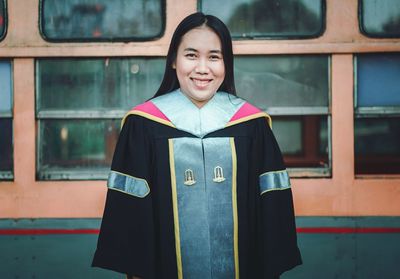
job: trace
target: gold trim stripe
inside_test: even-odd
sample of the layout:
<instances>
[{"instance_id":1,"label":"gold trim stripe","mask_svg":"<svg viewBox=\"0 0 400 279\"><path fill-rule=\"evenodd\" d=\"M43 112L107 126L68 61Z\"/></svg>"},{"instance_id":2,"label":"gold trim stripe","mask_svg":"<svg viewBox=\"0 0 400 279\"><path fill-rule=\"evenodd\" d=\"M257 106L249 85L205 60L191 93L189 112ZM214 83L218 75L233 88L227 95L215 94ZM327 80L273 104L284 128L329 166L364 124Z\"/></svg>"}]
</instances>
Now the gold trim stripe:
<instances>
[{"instance_id":1,"label":"gold trim stripe","mask_svg":"<svg viewBox=\"0 0 400 279\"><path fill-rule=\"evenodd\" d=\"M176 179L175 169L174 154L173 142L172 139L168 139L169 149L169 158L171 178L172 197L173 201L174 228L175 236L175 241L176 255L177 265L178 279L183 279L182 265L180 237L179 225L178 206L177 198Z\"/></svg>"},{"instance_id":2,"label":"gold trim stripe","mask_svg":"<svg viewBox=\"0 0 400 279\"><path fill-rule=\"evenodd\" d=\"M159 123L175 128L175 127L171 122L157 117L145 112L134 110L129 112L123 117L123 118L121 121L121 129L126 119L129 115L138 115L146 118Z\"/></svg>"},{"instance_id":3,"label":"gold trim stripe","mask_svg":"<svg viewBox=\"0 0 400 279\"><path fill-rule=\"evenodd\" d=\"M238 221L237 198L237 157L235 145L234 138L230 138L230 142L232 153L231 151L232 157L232 204L233 212L234 234L234 254L235 274L235 279L239 279L239 262L238 239Z\"/></svg>"},{"instance_id":4,"label":"gold trim stripe","mask_svg":"<svg viewBox=\"0 0 400 279\"><path fill-rule=\"evenodd\" d=\"M268 192L275 191L279 191L286 190L292 188L290 186L286 187L277 189L271 189L265 190L260 193L260 195L262 195Z\"/></svg>"},{"instance_id":5,"label":"gold trim stripe","mask_svg":"<svg viewBox=\"0 0 400 279\"><path fill-rule=\"evenodd\" d=\"M248 121L254 119L261 117L265 117L271 129L272 127L272 120L270 116L267 113L263 112L258 112L260 113L253 114L239 119L234 121L228 122L226 126L227 127L231 126Z\"/></svg>"}]
</instances>

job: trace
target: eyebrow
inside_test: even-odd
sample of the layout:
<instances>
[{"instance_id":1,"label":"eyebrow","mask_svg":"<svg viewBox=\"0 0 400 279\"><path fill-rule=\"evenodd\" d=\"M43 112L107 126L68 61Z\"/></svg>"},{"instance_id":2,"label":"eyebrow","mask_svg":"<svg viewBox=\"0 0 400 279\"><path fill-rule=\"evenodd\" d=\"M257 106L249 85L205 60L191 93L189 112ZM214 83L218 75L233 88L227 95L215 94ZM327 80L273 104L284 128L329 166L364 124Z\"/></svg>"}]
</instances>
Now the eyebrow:
<instances>
[{"instance_id":1,"label":"eyebrow","mask_svg":"<svg viewBox=\"0 0 400 279\"><path fill-rule=\"evenodd\" d=\"M193 48L185 48L184 51L190 51L197 52L199 51ZM222 51L220 50L211 50L210 53L222 53Z\"/></svg>"}]
</instances>

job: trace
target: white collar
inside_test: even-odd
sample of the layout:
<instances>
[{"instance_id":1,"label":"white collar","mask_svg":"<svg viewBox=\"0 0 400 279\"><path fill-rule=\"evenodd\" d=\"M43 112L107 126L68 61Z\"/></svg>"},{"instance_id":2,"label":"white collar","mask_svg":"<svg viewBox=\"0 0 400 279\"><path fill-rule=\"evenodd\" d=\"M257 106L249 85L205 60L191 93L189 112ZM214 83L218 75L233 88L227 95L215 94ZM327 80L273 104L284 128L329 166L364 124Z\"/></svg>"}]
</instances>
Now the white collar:
<instances>
[{"instance_id":1,"label":"white collar","mask_svg":"<svg viewBox=\"0 0 400 279\"><path fill-rule=\"evenodd\" d=\"M245 101L233 95L220 91L215 94L202 108L198 108L180 89L179 89L153 99L151 101L172 123L177 129L188 132L196 136L201 138L210 133L217 130L223 129L233 116L245 102Z\"/></svg>"}]
</instances>

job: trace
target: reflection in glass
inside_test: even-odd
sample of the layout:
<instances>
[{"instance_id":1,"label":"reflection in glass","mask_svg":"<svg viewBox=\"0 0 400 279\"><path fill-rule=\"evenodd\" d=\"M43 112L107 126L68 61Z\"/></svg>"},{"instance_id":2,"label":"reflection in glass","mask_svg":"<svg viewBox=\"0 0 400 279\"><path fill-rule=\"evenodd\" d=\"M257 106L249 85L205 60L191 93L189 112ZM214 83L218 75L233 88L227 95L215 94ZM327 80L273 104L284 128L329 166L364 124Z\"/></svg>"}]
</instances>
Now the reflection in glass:
<instances>
[{"instance_id":1,"label":"reflection in glass","mask_svg":"<svg viewBox=\"0 0 400 279\"><path fill-rule=\"evenodd\" d=\"M361 54L357 55L357 106L359 107L372 106L370 107L379 106L400 106L400 53L381 53L377 54Z\"/></svg>"},{"instance_id":2,"label":"reflection in glass","mask_svg":"<svg viewBox=\"0 0 400 279\"><path fill-rule=\"evenodd\" d=\"M226 0L201 0L201 11L207 14L211 14L217 16L228 25L233 37L294 37L314 37L323 32L325 18L324 20L323 0Z\"/></svg>"},{"instance_id":3,"label":"reflection in glass","mask_svg":"<svg viewBox=\"0 0 400 279\"><path fill-rule=\"evenodd\" d=\"M109 168L117 139L119 134L120 120L41 120L40 125L39 158L39 171L66 169L73 171L84 169Z\"/></svg>"},{"instance_id":4,"label":"reflection in glass","mask_svg":"<svg viewBox=\"0 0 400 279\"><path fill-rule=\"evenodd\" d=\"M141 39L148 39L158 37L163 33L164 23L162 0L115 0L111 1L103 0L42 0L41 29L45 37L51 40L89 40L93 41L105 39L114 40Z\"/></svg>"},{"instance_id":5,"label":"reflection in glass","mask_svg":"<svg viewBox=\"0 0 400 279\"><path fill-rule=\"evenodd\" d=\"M265 110L270 107L291 107L295 106L302 107L327 107L329 103L329 81L328 56L320 55L289 56L283 55L278 55L276 56L240 56L235 58L235 79L238 95L257 105L259 107Z\"/></svg>"},{"instance_id":6,"label":"reflection in glass","mask_svg":"<svg viewBox=\"0 0 400 279\"><path fill-rule=\"evenodd\" d=\"M396 0L360 0L361 4L360 6L361 10L361 27L366 34L375 37L400 37L400 1Z\"/></svg>"},{"instance_id":7,"label":"reflection in glass","mask_svg":"<svg viewBox=\"0 0 400 279\"><path fill-rule=\"evenodd\" d=\"M11 114L12 103L11 94L11 89L12 85L11 78L11 65L10 61L2 60L0 60L0 114L2 113L6 113Z\"/></svg>"},{"instance_id":8,"label":"reflection in glass","mask_svg":"<svg viewBox=\"0 0 400 279\"><path fill-rule=\"evenodd\" d=\"M297 118L281 118L273 117L273 131L276 136L283 154L288 155L301 155L303 147L302 128L302 124L301 119Z\"/></svg>"},{"instance_id":9,"label":"reflection in glass","mask_svg":"<svg viewBox=\"0 0 400 279\"><path fill-rule=\"evenodd\" d=\"M12 138L12 119L10 118L0 118L0 132L1 130L0 137L0 171L12 171L13 169L13 165Z\"/></svg>"},{"instance_id":10,"label":"reflection in glass","mask_svg":"<svg viewBox=\"0 0 400 279\"><path fill-rule=\"evenodd\" d=\"M319 126L319 154L324 155L328 155L329 153L329 143L328 122L325 117L320 117Z\"/></svg>"},{"instance_id":11,"label":"reflection in glass","mask_svg":"<svg viewBox=\"0 0 400 279\"><path fill-rule=\"evenodd\" d=\"M0 39L4 36L5 30L5 24L6 26L5 17L5 8L3 0L0 0Z\"/></svg>"},{"instance_id":12,"label":"reflection in glass","mask_svg":"<svg viewBox=\"0 0 400 279\"><path fill-rule=\"evenodd\" d=\"M37 76L38 110L109 110L114 109L123 110L127 110L140 103L148 99L154 95L162 79L165 65L164 59L160 58L104 59L42 59L37 61Z\"/></svg>"},{"instance_id":13,"label":"reflection in glass","mask_svg":"<svg viewBox=\"0 0 400 279\"><path fill-rule=\"evenodd\" d=\"M10 61L4 60L0 60L0 179L12 179L13 161L13 143L12 118L12 98L11 93L12 88L11 73L11 65ZM4 3L0 0L0 4ZM0 15L0 21L1 19L1 13Z\"/></svg>"},{"instance_id":14,"label":"reflection in glass","mask_svg":"<svg viewBox=\"0 0 400 279\"><path fill-rule=\"evenodd\" d=\"M400 174L400 146L399 142L400 136L400 117L394 117L390 118L359 118L355 119L355 166L356 174Z\"/></svg>"},{"instance_id":15,"label":"reflection in glass","mask_svg":"<svg viewBox=\"0 0 400 279\"><path fill-rule=\"evenodd\" d=\"M279 116L272 117L273 121L273 132L276 137L284 157L284 160L287 167L329 167L328 145L327 116L316 116Z\"/></svg>"}]
</instances>

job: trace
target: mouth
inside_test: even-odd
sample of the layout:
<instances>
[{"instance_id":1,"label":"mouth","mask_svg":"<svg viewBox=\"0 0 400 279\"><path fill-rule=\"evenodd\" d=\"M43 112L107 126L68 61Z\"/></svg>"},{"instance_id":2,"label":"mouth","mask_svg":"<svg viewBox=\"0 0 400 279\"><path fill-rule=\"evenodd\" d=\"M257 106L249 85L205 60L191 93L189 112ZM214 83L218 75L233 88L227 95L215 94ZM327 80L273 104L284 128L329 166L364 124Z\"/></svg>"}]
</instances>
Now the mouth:
<instances>
[{"instance_id":1,"label":"mouth","mask_svg":"<svg viewBox=\"0 0 400 279\"><path fill-rule=\"evenodd\" d=\"M212 80L213 79L204 79L190 78L194 84L198 87L202 88L207 86Z\"/></svg>"}]
</instances>

